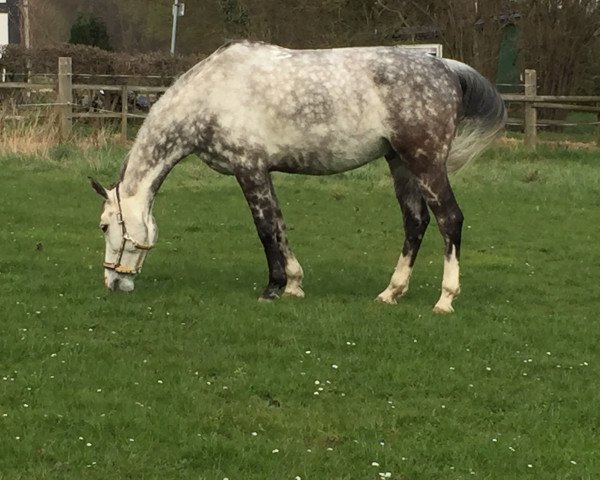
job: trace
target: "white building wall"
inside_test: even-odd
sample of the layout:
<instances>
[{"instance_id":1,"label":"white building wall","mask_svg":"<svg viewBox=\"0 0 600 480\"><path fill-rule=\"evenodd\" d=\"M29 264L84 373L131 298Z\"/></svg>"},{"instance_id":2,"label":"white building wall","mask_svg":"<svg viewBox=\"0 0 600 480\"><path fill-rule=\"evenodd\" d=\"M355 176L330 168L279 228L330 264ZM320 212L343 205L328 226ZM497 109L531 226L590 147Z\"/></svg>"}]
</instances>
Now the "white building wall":
<instances>
[{"instance_id":1,"label":"white building wall","mask_svg":"<svg viewBox=\"0 0 600 480\"><path fill-rule=\"evenodd\" d=\"M0 13L0 46L7 45L9 42L9 21L7 13ZM0 0L0 3L7 3L4 1Z\"/></svg>"}]
</instances>

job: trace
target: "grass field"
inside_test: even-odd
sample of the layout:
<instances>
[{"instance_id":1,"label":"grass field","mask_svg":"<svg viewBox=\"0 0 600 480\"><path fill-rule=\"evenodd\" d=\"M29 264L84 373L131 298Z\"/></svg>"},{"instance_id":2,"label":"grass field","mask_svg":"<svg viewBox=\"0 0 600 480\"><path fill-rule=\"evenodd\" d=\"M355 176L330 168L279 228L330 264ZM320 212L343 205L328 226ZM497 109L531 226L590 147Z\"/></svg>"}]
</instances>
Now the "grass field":
<instances>
[{"instance_id":1,"label":"grass field","mask_svg":"<svg viewBox=\"0 0 600 480\"><path fill-rule=\"evenodd\" d=\"M108 183L116 177L124 149L113 145L82 153L70 146L55 148L48 158L5 156L0 159L0 318L0 479L316 479L600 479L600 359L598 213L600 206L600 153L592 151L541 148L536 154L508 147L497 148L452 180L465 215L462 292L450 317L430 313L440 291L443 246L434 223L427 234L407 296L394 307L372 302L387 283L402 245L401 217L384 164L377 163L348 174L324 178L276 175L275 182L289 228L290 241L305 270L306 300L260 304L255 300L266 280L266 263L247 208L234 179L214 174L193 158L176 168L160 193L154 210L162 234L131 294L110 294L103 289L101 263L104 245L97 226L100 204L85 178L92 173Z\"/></svg>"}]
</instances>

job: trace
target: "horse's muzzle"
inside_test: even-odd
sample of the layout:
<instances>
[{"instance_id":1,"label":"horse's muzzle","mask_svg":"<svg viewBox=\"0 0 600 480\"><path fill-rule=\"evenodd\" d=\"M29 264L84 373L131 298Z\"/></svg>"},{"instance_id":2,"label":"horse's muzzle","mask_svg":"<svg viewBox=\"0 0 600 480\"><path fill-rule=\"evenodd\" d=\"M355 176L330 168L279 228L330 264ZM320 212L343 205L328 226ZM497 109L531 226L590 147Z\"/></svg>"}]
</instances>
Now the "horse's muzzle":
<instances>
[{"instance_id":1,"label":"horse's muzzle","mask_svg":"<svg viewBox=\"0 0 600 480\"><path fill-rule=\"evenodd\" d=\"M118 273L112 270L105 269L105 286L110 290L114 292L118 291L129 292L133 291L135 286L134 283L134 275Z\"/></svg>"}]
</instances>

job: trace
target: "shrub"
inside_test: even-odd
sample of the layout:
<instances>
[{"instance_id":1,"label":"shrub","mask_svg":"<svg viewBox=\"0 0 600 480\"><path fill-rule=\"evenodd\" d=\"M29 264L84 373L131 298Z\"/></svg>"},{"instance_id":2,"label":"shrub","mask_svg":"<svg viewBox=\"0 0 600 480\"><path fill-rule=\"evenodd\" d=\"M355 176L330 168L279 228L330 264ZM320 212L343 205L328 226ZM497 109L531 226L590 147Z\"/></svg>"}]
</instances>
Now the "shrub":
<instances>
[{"instance_id":1,"label":"shrub","mask_svg":"<svg viewBox=\"0 0 600 480\"><path fill-rule=\"evenodd\" d=\"M172 56L166 52L159 52L140 54L134 54L111 52L93 46L83 45L62 44L53 46L34 48L27 50L18 45L9 45L3 50L3 54L0 60L0 68L6 68L9 78L20 81L19 75L27 71L28 60L31 67L32 74L57 74L58 57L71 57L73 62L73 81L77 83L86 83L119 84L124 82L118 76L129 76L140 77L128 80L130 84L153 86L169 85L175 77L183 73L206 56L202 54L182 55ZM107 74L118 78L105 78ZM157 78L142 78L152 76Z\"/></svg>"}]
</instances>

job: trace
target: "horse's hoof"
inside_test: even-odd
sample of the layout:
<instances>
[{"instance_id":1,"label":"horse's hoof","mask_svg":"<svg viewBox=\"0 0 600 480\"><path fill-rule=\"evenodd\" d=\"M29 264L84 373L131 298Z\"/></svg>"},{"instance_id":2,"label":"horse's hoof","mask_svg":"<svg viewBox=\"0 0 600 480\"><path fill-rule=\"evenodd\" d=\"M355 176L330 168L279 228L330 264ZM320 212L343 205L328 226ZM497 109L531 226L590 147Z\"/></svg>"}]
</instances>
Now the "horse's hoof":
<instances>
[{"instance_id":1,"label":"horse's hoof","mask_svg":"<svg viewBox=\"0 0 600 480\"><path fill-rule=\"evenodd\" d=\"M275 300L279 298L278 296L270 297L266 297L262 296L258 298L258 302L261 303L271 303Z\"/></svg>"},{"instance_id":2,"label":"horse's hoof","mask_svg":"<svg viewBox=\"0 0 600 480\"><path fill-rule=\"evenodd\" d=\"M376 297L375 302L385 304L395 305L397 302L395 298L390 294L386 294L385 292L380 294Z\"/></svg>"},{"instance_id":3,"label":"horse's hoof","mask_svg":"<svg viewBox=\"0 0 600 480\"><path fill-rule=\"evenodd\" d=\"M442 305L436 304L433 309L433 312L439 314L446 314L453 313L454 311L453 307L450 305Z\"/></svg>"},{"instance_id":4,"label":"horse's hoof","mask_svg":"<svg viewBox=\"0 0 600 480\"><path fill-rule=\"evenodd\" d=\"M285 298L296 298L301 299L305 298L305 294L302 288L300 287L289 287L291 288L286 288L283 294L284 299Z\"/></svg>"}]
</instances>

